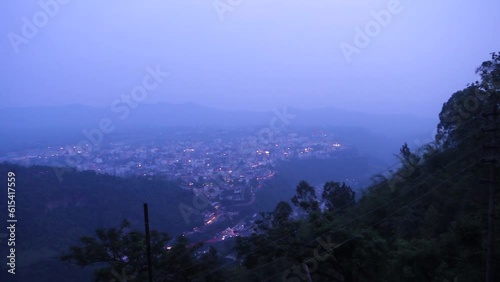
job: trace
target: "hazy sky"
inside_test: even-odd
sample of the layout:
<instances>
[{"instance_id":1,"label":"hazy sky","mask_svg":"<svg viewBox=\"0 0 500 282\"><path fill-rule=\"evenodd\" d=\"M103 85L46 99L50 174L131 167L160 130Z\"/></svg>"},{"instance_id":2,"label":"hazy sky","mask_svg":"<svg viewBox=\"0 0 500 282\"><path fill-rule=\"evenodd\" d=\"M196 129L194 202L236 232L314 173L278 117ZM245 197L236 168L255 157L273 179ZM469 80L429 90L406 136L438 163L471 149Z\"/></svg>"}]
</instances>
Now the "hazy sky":
<instances>
[{"instance_id":1,"label":"hazy sky","mask_svg":"<svg viewBox=\"0 0 500 282\"><path fill-rule=\"evenodd\" d=\"M252 109L265 110L286 105L307 108L325 106L368 112L407 113L435 117L451 94L476 79L474 69L494 51L500 51L500 0L473 1L348 0L169 0L113 0L66 0L16 1L4 1L0 14L1 94L1 106L63 105L73 103L110 107L111 102L140 84L147 73L146 67L159 65L161 70L171 74L156 89L151 90L145 102L191 102L227 109ZM369 41L355 40L356 30L367 30ZM347 57L340 47L342 43L356 52ZM379 14L379 23L372 22L375 18L374 13Z\"/></svg>"}]
</instances>

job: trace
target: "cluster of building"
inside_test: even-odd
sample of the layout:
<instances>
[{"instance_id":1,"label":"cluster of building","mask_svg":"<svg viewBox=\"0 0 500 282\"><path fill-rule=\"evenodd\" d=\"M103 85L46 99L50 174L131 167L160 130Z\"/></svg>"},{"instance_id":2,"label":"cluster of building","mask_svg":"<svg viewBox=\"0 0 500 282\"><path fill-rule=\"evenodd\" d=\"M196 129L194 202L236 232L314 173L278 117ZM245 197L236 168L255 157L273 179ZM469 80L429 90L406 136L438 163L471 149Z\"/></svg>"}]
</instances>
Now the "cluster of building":
<instances>
[{"instance_id":1,"label":"cluster of building","mask_svg":"<svg viewBox=\"0 0 500 282\"><path fill-rule=\"evenodd\" d=\"M339 143L333 135L325 132L303 135L290 133L273 136L272 142L261 141L255 134L219 134L212 132L211 136L224 136L220 138L202 138L208 140L203 141L196 138L170 138L142 141L133 140L108 142L95 146L90 143L66 144L10 153L0 160L30 165L68 166L75 167L79 170L93 170L97 172L121 176L142 176L146 177L161 176L175 182L183 188L191 190L195 195L202 197L210 203L212 208L203 211L204 225L196 228L189 233L203 232L216 222L230 222L238 218L238 211L234 207L252 204L257 190L262 187L264 182L275 175L277 162L295 159L316 158L320 159L331 158L349 146ZM215 242L236 236L250 235L253 219L247 220L241 219L237 225L218 232L211 240ZM226 209L229 202L233 208Z\"/></svg>"},{"instance_id":2,"label":"cluster of building","mask_svg":"<svg viewBox=\"0 0 500 282\"><path fill-rule=\"evenodd\" d=\"M331 135L324 133L302 136L295 133L290 133L272 137L272 142L261 142L255 135L227 137L204 141L190 139L186 140L171 138L160 141L152 140L146 142L128 141L110 142L94 146L90 142L86 144L67 144L11 153L0 160L29 164L75 167L80 170L93 170L97 172L121 176L141 175L146 176L160 175L178 183L183 188L192 190L196 195L203 195L212 201L227 200L240 202L248 200L265 180L275 176L275 167L278 162L296 158L328 158L346 146L337 142Z\"/></svg>"}]
</instances>

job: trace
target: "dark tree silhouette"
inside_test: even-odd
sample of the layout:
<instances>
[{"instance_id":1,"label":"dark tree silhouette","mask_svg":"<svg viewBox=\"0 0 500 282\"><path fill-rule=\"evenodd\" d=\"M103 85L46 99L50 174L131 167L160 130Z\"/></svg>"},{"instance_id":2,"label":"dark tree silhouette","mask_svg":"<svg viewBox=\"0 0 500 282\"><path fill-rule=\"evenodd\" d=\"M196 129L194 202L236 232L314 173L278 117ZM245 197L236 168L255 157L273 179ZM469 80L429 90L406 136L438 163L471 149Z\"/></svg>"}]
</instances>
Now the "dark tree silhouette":
<instances>
[{"instance_id":1,"label":"dark tree silhouette","mask_svg":"<svg viewBox=\"0 0 500 282\"><path fill-rule=\"evenodd\" d=\"M298 207L302 210L308 213L319 211L319 204L316 196L315 189L305 181L300 181L296 189L296 194L291 200L294 205Z\"/></svg>"},{"instance_id":2,"label":"dark tree silhouette","mask_svg":"<svg viewBox=\"0 0 500 282\"><path fill-rule=\"evenodd\" d=\"M330 181L325 183L323 190L322 197L324 203L326 207L329 211L343 212L347 207L354 205L355 201L355 193L352 188L348 186L344 183L341 184L337 182Z\"/></svg>"}]
</instances>

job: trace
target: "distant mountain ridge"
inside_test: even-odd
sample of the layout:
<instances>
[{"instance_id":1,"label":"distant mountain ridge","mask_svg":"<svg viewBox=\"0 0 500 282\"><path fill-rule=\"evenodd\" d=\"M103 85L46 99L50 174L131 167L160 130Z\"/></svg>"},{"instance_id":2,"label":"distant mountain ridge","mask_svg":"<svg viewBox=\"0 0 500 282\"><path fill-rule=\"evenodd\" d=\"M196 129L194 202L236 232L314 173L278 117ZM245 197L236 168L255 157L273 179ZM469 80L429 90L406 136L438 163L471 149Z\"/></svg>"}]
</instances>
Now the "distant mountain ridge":
<instances>
[{"instance_id":1,"label":"distant mountain ridge","mask_svg":"<svg viewBox=\"0 0 500 282\"><path fill-rule=\"evenodd\" d=\"M376 131L382 130L384 134L399 130L411 131L411 129L418 130L435 127L438 119L422 118L407 114L376 114L348 111L330 107L326 107L314 109L303 109L288 107L277 108L273 111L264 112L260 111L236 110L225 110L208 107L193 103L172 104L163 102L155 104L139 104L135 109L128 107L128 111L124 110L125 106L119 107L95 107L76 104L53 107L10 107L0 109L0 124L1 130L12 128L33 128L84 127L97 126L99 121L103 118L109 118L124 128L138 126L203 126L222 127L229 126L268 125L277 112L295 116L289 119L291 126L317 126L324 125L354 127L364 127Z\"/></svg>"},{"instance_id":2,"label":"distant mountain ridge","mask_svg":"<svg viewBox=\"0 0 500 282\"><path fill-rule=\"evenodd\" d=\"M379 157L391 157L404 142L411 143L415 140L429 140L433 138L433 132L437 124L437 119L421 118L409 115L359 113L328 107L313 109L301 109L289 107L278 108L273 111L262 112L256 111L235 111L212 108L192 103L175 104L168 103L140 104L135 108L113 107L94 107L75 104L55 107L14 107L0 109L0 134L4 137L0 141L0 154L19 148L38 147L42 144L79 142L83 137L82 130L98 129L101 121L105 119L114 126L113 133L138 134L145 131L155 132L162 128L173 127L188 127L237 128L247 127L268 128L287 126L292 129L303 128L339 128L348 141L359 147L361 151L373 153Z\"/></svg>"}]
</instances>

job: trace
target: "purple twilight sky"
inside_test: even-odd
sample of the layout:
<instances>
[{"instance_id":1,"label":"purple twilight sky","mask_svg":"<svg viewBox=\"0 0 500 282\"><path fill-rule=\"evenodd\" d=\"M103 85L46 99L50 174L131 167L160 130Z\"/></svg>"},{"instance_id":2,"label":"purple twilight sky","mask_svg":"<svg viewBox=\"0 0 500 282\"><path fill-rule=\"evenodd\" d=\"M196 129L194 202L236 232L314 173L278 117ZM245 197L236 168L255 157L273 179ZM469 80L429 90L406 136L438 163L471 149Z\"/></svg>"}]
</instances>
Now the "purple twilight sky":
<instances>
[{"instance_id":1,"label":"purple twilight sky","mask_svg":"<svg viewBox=\"0 0 500 282\"><path fill-rule=\"evenodd\" d=\"M75 103L97 106L109 106L111 102L139 84L147 73L146 66L158 66L171 75L151 92L146 102L191 102L224 109L267 110L285 105L293 107L311 108L326 106L371 113L409 113L421 116L437 117L443 103L455 92L476 79L474 69L494 51L500 51L500 0L473 1L363 0L213 0L131 1L64 0L16 1L8 0L0 13L1 95L1 107L62 105Z\"/></svg>"}]
</instances>

